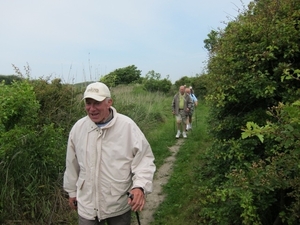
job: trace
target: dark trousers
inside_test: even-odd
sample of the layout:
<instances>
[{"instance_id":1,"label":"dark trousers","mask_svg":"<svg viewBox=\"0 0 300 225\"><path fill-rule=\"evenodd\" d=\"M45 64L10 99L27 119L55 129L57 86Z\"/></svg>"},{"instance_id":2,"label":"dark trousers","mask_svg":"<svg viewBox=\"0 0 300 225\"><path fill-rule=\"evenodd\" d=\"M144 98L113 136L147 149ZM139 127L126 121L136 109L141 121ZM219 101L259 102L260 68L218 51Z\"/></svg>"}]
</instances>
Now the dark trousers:
<instances>
[{"instance_id":1,"label":"dark trousers","mask_svg":"<svg viewBox=\"0 0 300 225\"><path fill-rule=\"evenodd\" d=\"M129 211L119 216L108 218L99 222L98 218L96 218L93 220L89 220L85 219L80 216L79 217L79 225L115 225L130 225L131 221L131 210L129 210Z\"/></svg>"}]
</instances>

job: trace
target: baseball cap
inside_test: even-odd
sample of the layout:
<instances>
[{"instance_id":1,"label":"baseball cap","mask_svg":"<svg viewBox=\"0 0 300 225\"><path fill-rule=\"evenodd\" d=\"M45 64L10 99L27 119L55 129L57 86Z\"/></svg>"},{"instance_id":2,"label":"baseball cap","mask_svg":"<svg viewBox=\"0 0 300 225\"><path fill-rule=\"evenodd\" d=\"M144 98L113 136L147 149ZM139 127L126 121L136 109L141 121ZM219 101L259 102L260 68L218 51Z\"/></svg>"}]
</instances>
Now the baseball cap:
<instances>
[{"instance_id":1,"label":"baseball cap","mask_svg":"<svg viewBox=\"0 0 300 225\"><path fill-rule=\"evenodd\" d=\"M95 82L90 84L89 84L86 89L84 93L84 95L83 99L90 98L91 98L97 101L103 101L105 98L110 97L111 97L111 94L109 88L103 83L99 82Z\"/></svg>"}]
</instances>

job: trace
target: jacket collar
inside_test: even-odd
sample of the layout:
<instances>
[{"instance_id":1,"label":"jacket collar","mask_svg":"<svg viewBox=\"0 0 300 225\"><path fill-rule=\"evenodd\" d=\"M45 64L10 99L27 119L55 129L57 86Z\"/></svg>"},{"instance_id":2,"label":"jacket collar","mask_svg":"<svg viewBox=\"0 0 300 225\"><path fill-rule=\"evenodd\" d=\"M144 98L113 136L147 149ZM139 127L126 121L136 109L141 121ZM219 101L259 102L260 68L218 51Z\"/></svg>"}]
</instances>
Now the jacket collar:
<instances>
[{"instance_id":1,"label":"jacket collar","mask_svg":"<svg viewBox=\"0 0 300 225\"><path fill-rule=\"evenodd\" d=\"M110 108L111 108L113 114L113 118L104 126L100 128L102 129L107 129L114 125L116 121L117 117L117 112L115 108L111 106ZM86 116L87 118L88 123L89 127L88 132L90 132L96 129L98 129L98 126L88 117L90 116Z\"/></svg>"}]
</instances>

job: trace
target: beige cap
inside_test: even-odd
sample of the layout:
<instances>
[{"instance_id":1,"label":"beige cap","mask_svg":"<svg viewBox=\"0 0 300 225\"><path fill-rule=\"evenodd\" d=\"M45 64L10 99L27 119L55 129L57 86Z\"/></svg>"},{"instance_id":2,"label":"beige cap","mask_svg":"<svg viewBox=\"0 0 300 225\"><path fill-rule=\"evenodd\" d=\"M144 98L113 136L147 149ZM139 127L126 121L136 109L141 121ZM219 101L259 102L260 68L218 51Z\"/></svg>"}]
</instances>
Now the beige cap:
<instances>
[{"instance_id":1,"label":"beige cap","mask_svg":"<svg viewBox=\"0 0 300 225\"><path fill-rule=\"evenodd\" d=\"M109 88L103 83L99 82L95 82L88 85L84 93L84 95L83 99L90 98L91 98L97 101L103 101L105 98L110 97L111 97L111 94Z\"/></svg>"}]
</instances>

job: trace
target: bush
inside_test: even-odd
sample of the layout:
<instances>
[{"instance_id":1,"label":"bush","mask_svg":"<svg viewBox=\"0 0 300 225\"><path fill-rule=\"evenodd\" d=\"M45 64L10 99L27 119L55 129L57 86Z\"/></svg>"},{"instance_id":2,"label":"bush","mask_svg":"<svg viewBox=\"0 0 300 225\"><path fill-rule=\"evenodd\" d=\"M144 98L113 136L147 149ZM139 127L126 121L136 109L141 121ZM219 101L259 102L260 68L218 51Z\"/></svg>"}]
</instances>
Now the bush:
<instances>
[{"instance_id":1,"label":"bush","mask_svg":"<svg viewBox=\"0 0 300 225\"><path fill-rule=\"evenodd\" d=\"M294 112L299 109L298 105L291 109L290 105L300 98L300 86L299 77L300 61L299 28L300 2L292 0L281 1L279 6L276 1L263 0L250 3L249 9L237 17L235 21L229 22L224 31L220 31L217 35L211 35L212 40L205 42L211 44L208 71L209 83L207 101L211 105L210 122L211 133L214 138L214 145L203 156L207 164L201 173L201 180L199 190L203 193L203 198L200 213L211 224L296 224L299 216L295 209L299 206L299 187L296 183L300 179L298 167L299 151L299 124L296 118L300 115ZM246 130L255 131L258 138L252 137L245 139L241 138L241 130L248 123ZM261 134L262 127L269 130L268 124L273 124L273 131L269 135ZM287 106L280 111L274 111L274 107L279 110L281 103ZM293 117L286 112L293 112ZM272 113L266 113L270 108Z\"/></svg>"},{"instance_id":2,"label":"bush","mask_svg":"<svg viewBox=\"0 0 300 225\"><path fill-rule=\"evenodd\" d=\"M40 223L46 223L53 209L54 191L58 186L57 181L60 177L64 168L64 155L65 141L62 128L55 128L54 124L42 125L38 123L39 105L34 93L33 88L27 80L23 80L7 85L1 84L0 102L2 102L0 113L1 128L0 133L0 179L1 187L0 204L1 220L14 219L20 219L34 224L33 220Z\"/></svg>"}]
</instances>

